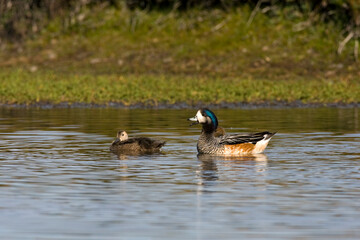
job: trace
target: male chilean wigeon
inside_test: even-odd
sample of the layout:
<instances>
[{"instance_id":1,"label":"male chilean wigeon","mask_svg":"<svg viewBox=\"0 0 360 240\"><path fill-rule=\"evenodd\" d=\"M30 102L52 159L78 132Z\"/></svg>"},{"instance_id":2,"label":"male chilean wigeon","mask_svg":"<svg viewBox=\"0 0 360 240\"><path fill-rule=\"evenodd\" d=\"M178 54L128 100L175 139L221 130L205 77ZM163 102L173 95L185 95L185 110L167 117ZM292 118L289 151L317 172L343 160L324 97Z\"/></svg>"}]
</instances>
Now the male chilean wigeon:
<instances>
[{"instance_id":1,"label":"male chilean wigeon","mask_svg":"<svg viewBox=\"0 0 360 240\"><path fill-rule=\"evenodd\" d=\"M152 139L147 137L139 137L129 138L127 133L125 132L127 131L118 131L117 136L110 147L110 151L117 153L132 153L136 154L147 153L152 153L159 152L161 147L165 145L165 141Z\"/></svg>"},{"instance_id":2,"label":"male chilean wigeon","mask_svg":"<svg viewBox=\"0 0 360 240\"><path fill-rule=\"evenodd\" d=\"M232 156L248 154L254 154L261 153L264 151L272 137L276 132L271 133L267 131L244 135L245 134L234 134L230 135L226 134L222 128L218 127L218 121L216 116L213 112L206 108L201 108L197 113L195 117L187 119L196 123L202 124L202 131L200 135L199 139L197 143L197 149L199 154L208 154L219 155Z\"/></svg>"}]
</instances>

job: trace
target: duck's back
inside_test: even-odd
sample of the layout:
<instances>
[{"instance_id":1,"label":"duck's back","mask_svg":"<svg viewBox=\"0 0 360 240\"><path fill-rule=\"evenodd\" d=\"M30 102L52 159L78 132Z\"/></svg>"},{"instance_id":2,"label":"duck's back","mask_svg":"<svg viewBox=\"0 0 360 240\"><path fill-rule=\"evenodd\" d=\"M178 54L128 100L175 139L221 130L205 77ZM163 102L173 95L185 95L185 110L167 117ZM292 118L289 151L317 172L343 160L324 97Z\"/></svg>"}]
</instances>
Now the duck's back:
<instances>
[{"instance_id":1,"label":"duck's back","mask_svg":"<svg viewBox=\"0 0 360 240\"><path fill-rule=\"evenodd\" d=\"M226 135L215 137L215 133L208 133L202 132L198 141L197 148L199 153L211 154L230 155L236 155L256 153L260 153L264 151L268 143L271 138L275 133L265 132L261 132L252 134L248 134L244 135L242 134Z\"/></svg>"},{"instance_id":2,"label":"duck's back","mask_svg":"<svg viewBox=\"0 0 360 240\"><path fill-rule=\"evenodd\" d=\"M161 147L164 146L165 142L166 141L156 140L144 137L140 137L138 138L133 138L132 140L137 143L140 149L147 151L156 151L160 150Z\"/></svg>"}]
</instances>

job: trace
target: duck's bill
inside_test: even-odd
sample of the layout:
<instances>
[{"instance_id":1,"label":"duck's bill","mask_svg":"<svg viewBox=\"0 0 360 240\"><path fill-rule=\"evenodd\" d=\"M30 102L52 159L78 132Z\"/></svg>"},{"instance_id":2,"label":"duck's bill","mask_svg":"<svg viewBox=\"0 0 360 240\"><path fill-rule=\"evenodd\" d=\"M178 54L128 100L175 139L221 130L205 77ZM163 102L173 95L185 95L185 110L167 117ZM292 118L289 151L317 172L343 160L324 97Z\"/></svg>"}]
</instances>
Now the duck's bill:
<instances>
[{"instance_id":1,"label":"duck's bill","mask_svg":"<svg viewBox=\"0 0 360 240\"><path fill-rule=\"evenodd\" d=\"M195 125L199 123L197 117L195 116L196 117L188 118L188 121L192 121L194 122L189 125L191 126Z\"/></svg>"},{"instance_id":2,"label":"duck's bill","mask_svg":"<svg viewBox=\"0 0 360 240\"><path fill-rule=\"evenodd\" d=\"M193 121L198 122L198 120L196 116L195 117L189 118L188 119L189 121Z\"/></svg>"}]
</instances>

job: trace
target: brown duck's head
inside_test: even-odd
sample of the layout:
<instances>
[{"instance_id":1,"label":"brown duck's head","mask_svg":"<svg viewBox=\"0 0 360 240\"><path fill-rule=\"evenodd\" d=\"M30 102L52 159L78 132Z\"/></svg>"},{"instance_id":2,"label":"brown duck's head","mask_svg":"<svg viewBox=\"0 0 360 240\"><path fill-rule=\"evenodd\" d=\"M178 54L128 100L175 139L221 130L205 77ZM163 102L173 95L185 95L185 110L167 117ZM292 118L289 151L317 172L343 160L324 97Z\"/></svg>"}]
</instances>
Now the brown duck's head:
<instances>
[{"instance_id":1,"label":"brown duck's head","mask_svg":"<svg viewBox=\"0 0 360 240\"><path fill-rule=\"evenodd\" d=\"M118 130L117 137L120 141L122 141L128 140L128 133L127 135L126 131L120 130L119 132Z\"/></svg>"}]
</instances>

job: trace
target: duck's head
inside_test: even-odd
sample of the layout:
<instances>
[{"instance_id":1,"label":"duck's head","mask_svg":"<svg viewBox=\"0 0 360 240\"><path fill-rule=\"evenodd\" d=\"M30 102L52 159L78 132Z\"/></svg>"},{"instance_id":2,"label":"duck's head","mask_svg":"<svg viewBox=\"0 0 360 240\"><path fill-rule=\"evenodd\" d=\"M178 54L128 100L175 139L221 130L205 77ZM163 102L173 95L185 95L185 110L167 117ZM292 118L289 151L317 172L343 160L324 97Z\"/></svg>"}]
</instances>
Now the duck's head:
<instances>
[{"instance_id":1,"label":"duck's head","mask_svg":"<svg viewBox=\"0 0 360 240\"><path fill-rule=\"evenodd\" d=\"M126 131L120 130L119 132L118 130L117 137L120 141L122 141L128 140L128 133L127 135Z\"/></svg>"},{"instance_id":2,"label":"duck's head","mask_svg":"<svg viewBox=\"0 0 360 240\"><path fill-rule=\"evenodd\" d=\"M194 124L198 124L199 123L203 125L203 130L208 132L212 132L216 130L218 125L218 121L216 116L213 112L206 108L202 108L201 110L200 108L194 118L190 118L187 120L195 122Z\"/></svg>"}]
</instances>

